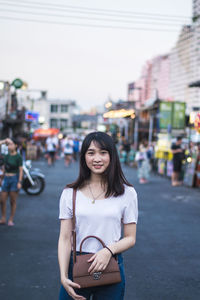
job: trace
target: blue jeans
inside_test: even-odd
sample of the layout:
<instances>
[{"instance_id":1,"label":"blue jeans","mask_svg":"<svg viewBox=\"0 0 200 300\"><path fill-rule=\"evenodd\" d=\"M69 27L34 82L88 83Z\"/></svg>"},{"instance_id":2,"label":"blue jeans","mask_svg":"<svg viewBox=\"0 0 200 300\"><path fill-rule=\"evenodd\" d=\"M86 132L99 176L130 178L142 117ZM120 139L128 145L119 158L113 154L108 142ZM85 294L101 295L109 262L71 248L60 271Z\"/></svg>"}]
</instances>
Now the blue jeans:
<instances>
[{"instance_id":1,"label":"blue jeans","mask_svg":"<svg viewBox=\"0 0 200 300\"><path fill-rule=\"evenodd\" d=\"M118 259L118 263L120 271L122 281L120 283L116 283L116 284L102 286L89 288L81 288L83 289L76 290L76 293L83 296L88 300L89 300L91 295L93 295L93 300L123 300L124 298L125 286L125 276L124 272L123 259L121 254L117 254ZM70 296L68 294L62 285L61 285L59 297L59 300L72 300L74 299ZM72 255L70 259L69 270L69 279L73 280L72 279L72 274L73 262Z\"/></svg>"},{"instance_id":2,"label":"blue jeans","mask_svg":"<svg viewBox=\"0 0 200 300\"><path fill-rule=\"evenodd\" d=\"M18 190L17 185L19 177L17 173L16 175L10 176L5 176L3 180L2 187L2 191L6 192L10 192L14 191L17 192Z\"/></svg>"}]
</instances>

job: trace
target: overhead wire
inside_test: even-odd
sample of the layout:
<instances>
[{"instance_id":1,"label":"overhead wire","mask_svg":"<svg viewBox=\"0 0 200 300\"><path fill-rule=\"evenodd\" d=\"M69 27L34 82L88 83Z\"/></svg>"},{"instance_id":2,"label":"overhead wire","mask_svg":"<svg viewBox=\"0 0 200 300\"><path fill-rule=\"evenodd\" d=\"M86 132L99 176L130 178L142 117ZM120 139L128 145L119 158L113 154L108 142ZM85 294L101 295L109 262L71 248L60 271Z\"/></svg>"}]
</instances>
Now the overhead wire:
<instances>
[{"instance_id":1,"label":"overhead wire","mask_svg":"<svg viewBox=\"0 0 200 300\"><path fill-rule=\"evenodd\" d=\"M17 5L23 3L27 5L32 4L42 6L46 6L44 7L48 8L48 6L59 7L63 9L64 8L78 9L92 11L115 13L122 14L136 15L153 16L168 17L171 19L175 18L178 19L184 20L186 19L190 19L190 17L189 16L171 15L162 14L150 13L138 12L119 10L108 9L96 8L92 8L68 5L51 3L46 3L48 2L43 3L36 1L32 2L30 1L16 0L18 1L12 0L7 0L4 3L8 4L8 2L17 3Z\"/></svg>"},{"instance_id":2,"label":"overhead wire","mask_svg":"<svg viewBox=\"0 0 200 300\"><path fill-rule=\"evenodd\" d=\"M5 16L0 15L0 19L17 21L30 22L46 24L65 25L73 26L86 27L96 28L113 29L131 30L148 31L169 32L177 32L177 30L161 29L154 28L130 27L126 27L106 25L89 24L79 23L62 22L54 21L29 19L20 18Z\"/></svg>"},{"instance_id":3,"label":"overhead wire","mask_svg":"<svg viewBox=\"0 0 200 300\"><path fill-rule=\"evenodd\" d=\"M118 14L114 14L112 13L117 11L116 10L112 11L113 10L93 9L85 8L81 7L77 7L65 5L51 4L46 4L38 2L29 2L20 0L16 2L12 0L9 0L12 2L8 4L7 0L6 2L1 0L0 5L13 6L17 6L19 9L19 5L22 7L28 8L41 9L57 11L66 11L72 13L87 14L100 15L109 16L116 17L114 16L121 17L132 18L133 16L140 19L143 18L147 18L155 20L155 16L158 20L163 20L167 22L174 21L174 22L189 21L189 19L175 17L175 16L169 18L168 15L153 14L143 13L128 12L118 11L117 10ZM109 13L104 13L101 11L105 11ZM84 10L88 10L89 11L84 11ZM126 15L122 15L120 14L125 14ZM51 7L47 6L50 5Z\"/></svg>"},{"instance_id":4,"label":"overhead wire","mask_svg":"<svg viewBox=\"0 0 200 300\"><path fill-rule=\"evenodd\" d=\"M14 0L8 0L6 1L0 1L0 5L4 7L0 12L7 12L13 14L24 14L29 15L33 15L37 17L44 17L50 18L54 17L56 18L75 19L75 21L84 20L95 21L95 24L76 23L74 22L60 22L60 20L43 20L9 16L4 16L0 15L0 19L7 20L44 23L50 24L78 26L84 27L107 28L114 29L135 30L154 31L177 32L179 27L183 25L183 21L176 19L157 19L151 15L158 16L163 16L168 17L168 15L141 13L123 11L103 9L90 8L56 4L51 3L47 3L35 2L19 0L17 2ZM135 27L122 26L122 23L127 23L137 25ZM48 10L58 11L62 11L63 14L49 13ZM26 8L32 8L36 11L28 11L23 9ZM141 25L151 25L147 28L139 27ZM107 22L109 24L99 24L98 25L99 21ZM4 8L6 6L11 6L18 9ZM109 22L115 23L115 26L110 25ZM173 27L174 29L170 29L164 27ZM95 14L101 17L94 17ZM102 17L103 16L109 16L109 18ZM73 14L66 14L64 12L71 13ZM38 7L38 5L39 5L44 7ZM119 14L112 14L116 12ZM126 15L121 15L118 13L124 14ZM142 17L143 14L146 17ZM174 18L179 16L173 16ZM93 14L92 18L90 15ZM137 19L141 19L138 21ZM108 12L110 13L103 13ZM173 23L178 22L180 23Z\"/></svg>"},{"instance_id":5,"label":"overhead wire","mask_svg":"<svg viewBox=\"0 0 200 300\"><path fill-rule=\"evenodd\" d=\"M116 19L98 18L94 17L76 16L66 15L54 14L44 13L29 11L22 11L10 9L1 9L1 12L8 12L20 14L26 14L39 16L56 17L63 18L84 19L82 20L103 21L119 23L123 23L142 24L154 25L165 26L169 26L176 27L180 25L178 24L171 23L169 24L158 22L146 22L144 21L140 22L133 20L124 20Z\"/></svg>"}]
</instances>

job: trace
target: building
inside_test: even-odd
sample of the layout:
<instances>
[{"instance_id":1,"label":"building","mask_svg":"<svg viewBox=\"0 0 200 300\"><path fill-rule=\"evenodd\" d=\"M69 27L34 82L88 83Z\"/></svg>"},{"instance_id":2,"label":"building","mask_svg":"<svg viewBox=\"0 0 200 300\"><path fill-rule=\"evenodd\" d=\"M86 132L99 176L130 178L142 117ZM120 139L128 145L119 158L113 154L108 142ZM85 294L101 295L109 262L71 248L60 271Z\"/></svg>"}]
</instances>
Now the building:
<instances>
[{"instance_id":1,"label":"building","mask_svg":"<svg viewBox=\"0 0 200 300\"><path fill-rule=\"evenodd\" d=\"M135 108L138 109L145 106L146 102L150 100L158 98L165 100L170 99L169 86L169 79L170 81L169 74L170 68L169 59L169 55L168 54L162 55L156 57L151 60L148 60L143 67L140 78L136 81L128 85L128 101L135 101Z\"/></svg>"},{"instance_id":2,"label":"building","mask_svg":"<svg viewBox=\"0 0 200 300\"><path fill-rule=\"evenodd\" d=\"M50 128L58 128L62 131L68 128L72 128L73 126L73 118L72 120L74 114L78 113L78 109L75 101L71 100L70 100L51 99L47 101L47 117L48 123Z\"/></svg>"},{"instance_id":3,"label":"building","mask_svg":"<svg viewBox=\"0 0 200 300\"><path fill-rule=\"evenodd\" d=\"M193 21L191 25L187 25L183 26L182 30L179 36L176 44L173 48L170 55L170 92L174 100L186 102L188 115L192 111L200 109L200 90L198 86L190 87L191 84L196 82L200 80L200 0L193 0Z\"/></svg>"},{"instance_id":4,"label":"building","mask_svg":"<svg viewBox=\"0 0 200 300\"><path fill-rule=\"evenodd\" d=\"M200 0L193 0L193 13L192 24L183 26L179 35L176 43L168 54L158 56L146 62L142 69L140 78L134 82L128 85L128 101L135 101L135 107L138 109L145 106L149 102L158 98L164 100L185 102L187 107L186 112L189 116L190 111L196 111L200 110L200 88L199 90L200 82Z\"/></svg>"},{"instance_id":5,"label":"building","mask_svg":"<svg viewBox=\"0 0 200 300\"><path fill-rule=\"evenodd\" d=\"M196 62L198 53L196 47L197 46L195 41L196 39L195 28L191 25L184 25L176 43L176 45L172 49L170 55L170 86L169 86L171 97L172 95L172 100L177 101L184 101L187 105L187 113L191 112L196 105L197 107L198 103L199 95L198 90L189 88L189 84L197 79L197 75Z\"/></svg>"}]
</instances>

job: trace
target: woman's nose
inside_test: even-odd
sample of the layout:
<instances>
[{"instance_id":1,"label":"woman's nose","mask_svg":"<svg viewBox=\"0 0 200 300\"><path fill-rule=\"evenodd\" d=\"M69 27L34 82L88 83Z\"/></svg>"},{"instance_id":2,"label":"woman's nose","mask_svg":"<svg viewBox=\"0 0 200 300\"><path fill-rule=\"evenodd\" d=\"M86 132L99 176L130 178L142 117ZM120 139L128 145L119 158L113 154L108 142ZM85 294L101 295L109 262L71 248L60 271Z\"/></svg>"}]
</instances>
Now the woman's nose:
<instances>
[{"instance_id":1,"label":"woman's nose","mask_svg":"<svg viewBox=\"0 0 200 300\"><path fill-rule=\"evenodd\" d=\"M101 158L99 154L95 154L94 159L96 161L100 161L101 159Z\"/></svg>"}]
</instances>

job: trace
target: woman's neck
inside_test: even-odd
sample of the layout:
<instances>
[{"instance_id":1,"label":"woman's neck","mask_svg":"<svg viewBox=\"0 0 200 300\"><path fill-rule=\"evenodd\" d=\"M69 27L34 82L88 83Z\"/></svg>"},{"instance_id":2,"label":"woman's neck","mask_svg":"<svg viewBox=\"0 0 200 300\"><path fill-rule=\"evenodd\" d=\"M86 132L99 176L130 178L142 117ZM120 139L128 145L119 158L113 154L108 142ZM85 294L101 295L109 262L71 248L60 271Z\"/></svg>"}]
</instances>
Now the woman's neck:
<instances>
[{"instance_id":1,"label":"woman's neck","mask_svg":"<svg viewBox=\"0 0 200 300\"><path fill-rule=\"evenodd\" d=\"M13 150L9 151L9 154L12 155L16 155L17 153L17 151L16 150Z\"/></svg>"},{"instance_id":2,"label":"woman's neck","mask_svg":"<svg viewBox=\"0 0 200 300\"><path fill-rule=\"evenodd\" d=\"M97 185L98 184L102 184L103 180L102 179L102 175L91 174L91 176L89 180L89 183L92 184Z\"/></svg>"}]
</instances>

